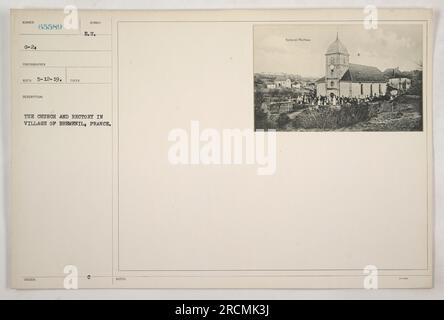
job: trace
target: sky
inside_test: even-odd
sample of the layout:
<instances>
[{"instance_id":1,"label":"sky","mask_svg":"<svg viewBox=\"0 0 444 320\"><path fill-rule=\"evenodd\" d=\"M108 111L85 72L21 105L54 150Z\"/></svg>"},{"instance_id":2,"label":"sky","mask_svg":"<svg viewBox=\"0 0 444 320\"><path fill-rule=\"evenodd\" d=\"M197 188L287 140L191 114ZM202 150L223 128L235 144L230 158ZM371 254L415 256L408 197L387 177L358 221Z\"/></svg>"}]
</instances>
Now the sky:
<instances>
[{"instance_id":1,"label":"sky","mask_svg":"<svg viewBox=\"0 0 444 320\"><path fill-rule=\"evenodd\" d=\"M348 50L350 57L350 63L361 64L378 67L382 72L386 69L399 67L403 71L418 69L418 64L423 62L422 24L385 24L379 23L377 29L366 30L363 24L324 25L320 24L312 25L262 25L254 27L254 73L264 72L298 74L305 77L320 77L325 75L325 54L329 45L336 40L337 33L340 40Z\"/></svg>"}]
</instances>

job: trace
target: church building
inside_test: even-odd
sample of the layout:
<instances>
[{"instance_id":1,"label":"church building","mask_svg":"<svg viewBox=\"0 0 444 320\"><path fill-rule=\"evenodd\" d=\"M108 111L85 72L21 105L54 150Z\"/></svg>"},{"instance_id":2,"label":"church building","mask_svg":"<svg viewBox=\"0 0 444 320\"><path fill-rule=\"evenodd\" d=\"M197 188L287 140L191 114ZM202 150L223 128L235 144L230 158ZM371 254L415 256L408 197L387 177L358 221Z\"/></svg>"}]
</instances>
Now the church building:
<instances>
[{"instance_id":1,"label":"church building","mask_svg":"<svg viewBox=\"0 0 444 320\"><path fill-rule=\"evenodd\" d=\"M326 67L325 76L316 81L317 96L340 97L349 97L362 98L385 95L387 88L387 81L382 73L378 68L364 65L352 64L349 61L349 54L347 49L342 43L337 35L336 40L329 46L325 55L326 59Z\"/></svg>"}]
</instances>

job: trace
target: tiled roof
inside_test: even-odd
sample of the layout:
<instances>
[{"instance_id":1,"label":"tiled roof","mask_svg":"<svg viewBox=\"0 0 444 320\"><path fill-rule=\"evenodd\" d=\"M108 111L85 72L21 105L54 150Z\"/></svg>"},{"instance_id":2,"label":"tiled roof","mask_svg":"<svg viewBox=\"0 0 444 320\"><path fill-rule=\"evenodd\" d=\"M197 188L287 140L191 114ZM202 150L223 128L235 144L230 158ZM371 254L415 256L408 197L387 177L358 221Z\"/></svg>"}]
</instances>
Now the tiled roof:
<instances>
[{"instance_id":1,"label":"tiled roof","mask_svg":"<svg viewBox=\"0 0 444 320\"><path fill-rule=\"evenodd\" d=\"M350 64L348 69L345 73L341 79L341 81L364 82L386 82L384 75L379 69L375 67L355 64Z\"/></svg>"}]
</instances>

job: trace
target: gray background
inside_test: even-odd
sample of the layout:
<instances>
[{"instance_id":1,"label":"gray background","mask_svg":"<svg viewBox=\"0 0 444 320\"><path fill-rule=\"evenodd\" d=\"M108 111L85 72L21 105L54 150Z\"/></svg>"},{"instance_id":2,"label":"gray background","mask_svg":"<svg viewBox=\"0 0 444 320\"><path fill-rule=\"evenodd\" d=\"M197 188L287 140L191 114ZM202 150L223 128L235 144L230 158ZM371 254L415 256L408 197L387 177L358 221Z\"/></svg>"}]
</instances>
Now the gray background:
<instances>
[{"instance_id":1,"label":"gray background","mask_svg":"<svg viewBox=\"0 0 444 320\"><path fill-rule=\"evenodd\" d=\"M333 2L326 0L261 0L257 1L249 0L172 0L168 1L162 0L96 0L63 1L49 0L31 0L25 1L4 0L0 1L0 97L1 105L0 122L1 126L0 169L1 178L0 187L0 299L180 299L392 299L444 299L444 202L443 186L444 170L444 112L442 107L444 96L444 76L441 72L444 68L444 27L441 20L441 15L444 10L444 2L440 0L337 0ZM273 8L286 8L349 7L362 8L370 4L380 7L420 7L433 8L435 13L434 78L433 108L434 130L434 159L435 181L434 217L435 245L434 250L435 288L424 290L365 290L361 289L345 290L230 290L211 289L207 290L168 289L154 290L48 290L20 291L8 289L8 237L9 191L8 186L10 175L9 169L10 127L10 95L9 8L62 8L66 5L75 5L80 9L220 9Z\"/></svg>"}]
</instances>

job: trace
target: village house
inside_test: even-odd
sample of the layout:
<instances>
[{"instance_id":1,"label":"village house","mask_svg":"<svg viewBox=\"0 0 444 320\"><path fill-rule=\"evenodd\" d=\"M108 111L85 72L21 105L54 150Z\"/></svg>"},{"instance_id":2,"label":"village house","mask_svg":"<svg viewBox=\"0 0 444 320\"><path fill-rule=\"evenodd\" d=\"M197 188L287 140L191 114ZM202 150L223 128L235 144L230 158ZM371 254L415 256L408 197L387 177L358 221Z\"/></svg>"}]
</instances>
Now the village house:
<instances>
[{"instance_id":1,"label":"village house","mask_svg":"<svg viewBox=\"0 0 444 320\"><path fill-rule=\"evenodd\" d=\"M302 87L302 84L298 82L297 82L293 84L292 83L292 88L299 89L303 88Z\"/></svg>"},{"instance_id":2,"label":"village house","mask_svg":"<svg viewBox=\"0 0 444 320\"><path fill-rule=\"evenodd\" d=\"M401 77L399 78L390 78L388 82L391 87L397 89L401 91L405 91L409 89L411 86L411 79L405 77Z\"/></svg>"},{"instance_id":3,"label":"village house","mask_svg":"<svg viewBox=\"0 0 444 320\"><path fill-rule=\"evenodd\" d=\"M290 88L292 87L292 83L291 79L279 77L274 82L276 88Z\"/></svg>"},{"instance_id":4,"label":"village house","mask_svg":"<svg viewBox=\"0 0 444 320\"><path fill-rule=\"evenodd\" d=\"M391 68L393 69L388 69L384 71L385 75L389 78L388 83L390 87L399 91L404 92L408 90L412 85L412 81L410 77L404 73L398 68Z\"/></svg>"}]
</instances>

